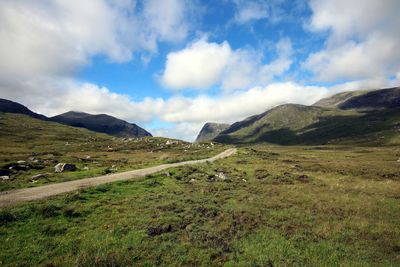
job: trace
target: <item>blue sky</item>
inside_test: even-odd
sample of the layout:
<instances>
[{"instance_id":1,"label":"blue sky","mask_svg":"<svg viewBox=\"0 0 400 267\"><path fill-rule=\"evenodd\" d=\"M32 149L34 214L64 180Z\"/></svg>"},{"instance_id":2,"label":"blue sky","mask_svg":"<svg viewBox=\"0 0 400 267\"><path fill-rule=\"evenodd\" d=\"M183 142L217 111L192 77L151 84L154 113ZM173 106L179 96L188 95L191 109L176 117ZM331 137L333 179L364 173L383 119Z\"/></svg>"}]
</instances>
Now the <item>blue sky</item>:
<instances>
[{"instance_id":1,"label":"blue sky","mask_svg":"<svg viewBox=\"0 0 400 267\"><path fill-rule=\"evenodd\" d=\"M398 85L400 80L400 20L397 12L400 8L400 2L396 0L364 0L361 5L355 1L333 0L222 0L137 0L48 0L38 1L21 0L0 2L0 96L20 102L34 110L50 116L71 110L109 114L143 126L155 135L193 140L203 124L209 121L232 123L284 103L311 104L319 99L341 91L384 87Z\"/></svg>"}]
</instances>

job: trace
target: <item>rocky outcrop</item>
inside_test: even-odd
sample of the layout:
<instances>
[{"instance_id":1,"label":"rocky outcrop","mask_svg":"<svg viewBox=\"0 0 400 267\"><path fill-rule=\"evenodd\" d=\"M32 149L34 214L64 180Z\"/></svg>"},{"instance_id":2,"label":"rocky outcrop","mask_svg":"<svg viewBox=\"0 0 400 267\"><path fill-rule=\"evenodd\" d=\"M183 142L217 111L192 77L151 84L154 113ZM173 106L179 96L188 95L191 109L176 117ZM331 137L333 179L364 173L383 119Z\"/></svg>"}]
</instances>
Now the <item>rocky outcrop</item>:
<instances>
[{"instance_id":1,"label":"rocky outcrop","mask_svg":"<svg viewBox=\"0 0 400 267\"><path fill-rule=\"evenodd\" d=\"M206 123L202 128L196 139L196 142L208 141L213 139L219 134L230 126L229 124L217 123Z\"/></svg>"}]
</instances>

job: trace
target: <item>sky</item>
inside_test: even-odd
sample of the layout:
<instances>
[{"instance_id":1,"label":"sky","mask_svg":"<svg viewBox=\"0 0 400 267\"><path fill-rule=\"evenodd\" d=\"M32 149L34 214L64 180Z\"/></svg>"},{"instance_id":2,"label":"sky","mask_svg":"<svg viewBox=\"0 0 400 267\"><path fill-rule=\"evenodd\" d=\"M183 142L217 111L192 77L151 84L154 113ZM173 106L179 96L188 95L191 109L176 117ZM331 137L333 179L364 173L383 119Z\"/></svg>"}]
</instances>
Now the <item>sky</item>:
<instances>
[{"instance_id":1,"label":"sky","mask_svg":"<svg viewBox=\"0 0 400 267\"><path fill-rule=\"evenodd\" d=\"M142 126L154 135L193 141L205 122L233 123L281 104L294 103L309 105L324 97L343 91L400 86L400 1L396 0L140 0L5 0L0 2L0 97L19 102L36 112L51 116L72 110L95 114L106 113Z\"/></svg>"}]
</instances>

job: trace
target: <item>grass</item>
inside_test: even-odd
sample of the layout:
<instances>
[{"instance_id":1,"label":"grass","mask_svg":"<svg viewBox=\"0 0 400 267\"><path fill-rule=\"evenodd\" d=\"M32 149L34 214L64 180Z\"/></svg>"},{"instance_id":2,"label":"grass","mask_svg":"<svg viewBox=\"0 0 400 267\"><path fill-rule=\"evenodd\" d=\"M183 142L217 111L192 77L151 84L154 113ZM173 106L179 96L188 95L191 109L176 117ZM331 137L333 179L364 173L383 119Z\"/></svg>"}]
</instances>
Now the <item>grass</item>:
<instances>
[{"instance_id":1,"label":"grass","mask_svg":"<svg viewBox=\"0 0 400 267\"><path fill-rule=\"evenodd\" d=\"M47 266L193 266L400 266L400 174L399 167L400 149L396 147L353 147L339 146L287 147L260 145L240 147L237 155L216 162L175 168L135 181L118 182L1 210L0 215L0 266L42 265Z\"/></svg>"},{"instance_id":2,"label":"grass","mask_svg":"<svg viewBox=\"0 0 400 267\"><path fill-rule=\"evenodd\" d=\"M30 165L29 170L13 172L9 180L0 180L0 191L36 186L46 184L102 175L110 173L142 168L160 164L205 158L213 156L227 148L221 145L208 143L192 144L182 141L149 137L138 139L118 138L96 133L80 128L69 127L61 124L34 119L24 115L4 113L0 113L0 144L2 151L0 155L0 169L6 170L11 166L22 160L26 162L22 165ZM77 166L79 170L72 172L54 173L54 167L58 162L71 163ZM48 172L48 176L35 181L31 177Z\"/></svg>"}]
</instances>

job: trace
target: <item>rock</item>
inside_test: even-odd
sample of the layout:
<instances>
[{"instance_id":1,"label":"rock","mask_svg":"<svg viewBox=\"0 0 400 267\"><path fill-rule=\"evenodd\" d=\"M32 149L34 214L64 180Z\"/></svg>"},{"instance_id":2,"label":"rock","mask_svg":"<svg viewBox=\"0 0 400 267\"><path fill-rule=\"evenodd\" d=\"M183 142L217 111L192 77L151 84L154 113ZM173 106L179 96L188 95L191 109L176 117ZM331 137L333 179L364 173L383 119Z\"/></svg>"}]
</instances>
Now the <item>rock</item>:
<instances>
[{"instance_id":1,"label":"rock","mask_svg":"<svg viewBox=\"0 0 400 267\"><path fill-rule=\"evenodd\" d=\"M303 175L298 176L298 180L302 182L306 182L305 183L309 182L309 177L307 175L303 174Z\"/></svg>"},{"instance_id":2,"label":"rock","mask_svg":"<svg viewBox=\"0 0 400 267\"><path fill-rule=\"evenodd\" d=\"M149 227L147 230L147 234L152 237L155 236L160 235L164 233L172 232L173 228L172 229L172 225L169 224L169 225L165 227L161 226L153 227Z\"/></svg>"},{"instance_id":3,"label":"rock","mask_svg":"<svg viewBox=\"0 0 400 267\"><path fill-rule=\"evenodd\" d=\"M223 173L221 172L215 176L221 180L223 180L223 181L228 179L226 175Z\"/></svg>"},{"instance_id":4,"label":"rock","mask_svg":"<svg viewBox=\"0 0 400 267\"><path fill-rule=\"evenodd\" d=\"M89 167L86 166L82 169L85 170L89 170Z\"/></svg>"},{"instance_id":5,"label":"rock","mask_svg":"<svg viewBox=\"0 0 400 267\"><path fill-rule=\"evenodd\" d=\"M51 174L47 173L41 173L43 174L38 174L31 177L32 180L37 180L41 178L45 178L49 176Z\"/></svg>"},{"instance_id":6,"label":"rock","mask_svg":"<svg viewBox=\"0 0 400 267\"><path fill-rule=\"evenodd\" d=\"M76 167L74 164L64 163L58 163L54 168L56 173L60 173L66 171L76 171L77 168Z\"/></svg>"},{"instance_id":7,"label":"rock","mask_svg":"<svg viewBox=\"0 0 400 267\"><path fill-rule=\"evenodd\" d=\"M31 168L27 165L15 165L8 168L11 170L22 171L26 171L30 169Z\"/></svg>"},{"instance_id":8,"label":"rock","mask_svg":"<svg viewBox=\"0 0 400 267\"><path fill-rule=\"evenodd\" d=\"M185 229L187 231L192 231L193 230L193 226L194 225L190 224L186 226Z\"/></svg>"},{"instance_id":9,"label":"rock","mask_svg":"<svg viewBox=\"0 0 400 267\"><path fill-rule=\"evenodd\" d=\"M91 156L87 155L82 158L80 159L83 161L89 161L91 158Z\"/></svg>"},{"instance_id":10,"label":"rock","mask_svg":"<svg viewBox=\"0 0 400 267\"><path fill-rule=\"evenodd\" d=\"M165 172L165 176L168 177L172 176L171 175L170 172Z\"/></svg>"},{"instance_id":11,"label":"rock","mask_svg":"<svg viewBox=\"0 0 400 267\"><path fill-rule=\"evenodd\" d=\"M400 162L400 158L396 161L399 162Z\"/></svg>"},{"instance_id":12,"label":"rock","mask_svg":"<svg viewBox=\"0 0 400 267\"><path fill-rule=\"evenodd\" d=\"M192 178L189 182L192 183L196 182L197 180Z\"/></svg>"},{"instance_id":13,"label":"rock","mask_svg":"<svg viewBox=\"0 0 400 267\"><path fill-rule=\"evenodd\" d=\"M26 164L26 161L22 160L20 160L16 162L20 165Z\"/></svg>"},{"instance_id":14,"label":"rock","mask_svg":"<svg viewBox=\"0 0 400 267\"><path fill-rule=\"evenodd\" d=\"M247 182L247 180L243 178L242 180L243 182Z\"/></svg>"},{"instance_id":15,"label":"rock","mask_svg":"<svg viewBox=\"0 0 400 267\"><path fill-rule=\"evenodd\" d=\"M9 176L0 176L0 179L4 181L7 180L11 179L10 178Z\"/></svg>"},{"instance_id":16,"label":"rock","mask_svg":"<svg viewBox=\"0 0 400 267\"><path fill-rule=\"evenodd\" d=\"M0 176L10 176L8 175L12 172L8 169L0 169Z\"/></svg>"}]
</instances>

